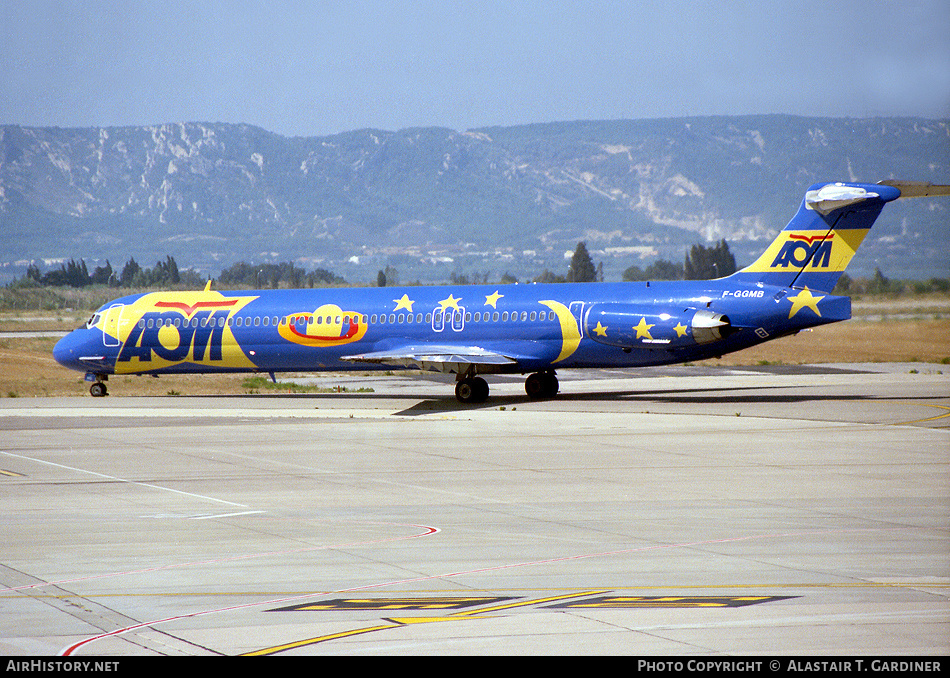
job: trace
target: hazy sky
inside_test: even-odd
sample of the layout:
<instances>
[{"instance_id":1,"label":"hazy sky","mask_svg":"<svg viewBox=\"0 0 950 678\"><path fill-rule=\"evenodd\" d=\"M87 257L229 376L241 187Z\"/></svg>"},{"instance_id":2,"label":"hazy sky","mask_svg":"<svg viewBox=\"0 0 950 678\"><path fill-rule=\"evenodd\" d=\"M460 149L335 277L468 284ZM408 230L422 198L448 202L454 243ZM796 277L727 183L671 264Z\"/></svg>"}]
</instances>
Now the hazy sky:
<instances>
[{"instance_id":1,"label":"hazy sky","mask_svg":"<svg viewBox=\"0 0 950 678\"><path fill-rule=\"evenodd\" d=\"M950 117L950 4L949 0L895 1L873 0L680 2L560 1L349 0L196 2L7 0L0 9L0 124L70 127L132 125L190 121L250 123L281 134L313 136L369 127L393 130L415 126L443 126L455 129L567 120L669 117L689 115L771 113L825 116L900 115Z\"/></svg>"}]
</instances>

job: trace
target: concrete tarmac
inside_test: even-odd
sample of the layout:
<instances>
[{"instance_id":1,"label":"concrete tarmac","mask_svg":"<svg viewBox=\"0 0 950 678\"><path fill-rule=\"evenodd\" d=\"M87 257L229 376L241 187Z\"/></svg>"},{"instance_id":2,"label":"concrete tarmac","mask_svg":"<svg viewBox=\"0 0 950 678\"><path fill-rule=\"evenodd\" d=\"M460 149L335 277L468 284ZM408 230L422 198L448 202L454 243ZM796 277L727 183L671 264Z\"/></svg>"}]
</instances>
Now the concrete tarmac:
<instances>
[{"instance_id":1,"label":"concrete tarmac","mask_svg":"<svg viewBox=\"0 0 950 678\"><path fill-rule=\"evenodd\" d=\"M491 377L492 397L481 406L461 406L447 378L316 376L317 382L374 388L372 393L149 398L123 397L117 384L109 397L5 399L0 403L0 536L0 653L7 655L382 655L621 654L702 658L720 655L948 655L950 642L950 367L912 364L733 368L687 367L561 373L561 394L553 401L529 402L520 377Z\"/></svg>"}]
</instances>

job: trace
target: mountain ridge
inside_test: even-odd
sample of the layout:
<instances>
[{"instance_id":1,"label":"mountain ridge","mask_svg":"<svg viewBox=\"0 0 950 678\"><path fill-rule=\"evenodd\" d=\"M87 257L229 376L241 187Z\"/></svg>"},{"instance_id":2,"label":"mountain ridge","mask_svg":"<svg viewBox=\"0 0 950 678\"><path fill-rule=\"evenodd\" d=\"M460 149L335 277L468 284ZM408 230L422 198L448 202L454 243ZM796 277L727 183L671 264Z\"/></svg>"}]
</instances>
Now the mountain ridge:
<instances>
[{"instance_id":1,"label":"mountain ridge","mask_svg":"<svg viewBox=\"0 0 950 678\"><path fill-rule=\"evenodd\" d=\"M539 123L458 131L442 127L418 127L395 131L364 129L317 137L287 137L244 123L172 123L136 127L76 128L0 127L0 227L5 235L0 260L16 276L17 262L76 258L149 261L171 255L183 266L200 268L212 274L237 261L291 261L328 268L350 280L372 280L377 270L393 265L404 280L443 281L452 271L526 274L565 265L564 253L583 240L614 280L625 266L654 257L680 259L686 244L726 238L740 255L758 251L793 215L807 187L816 181L902 179L950 183L950 120L915 118L817 118L767 115ZM924 261L907 269L947 274L948 206L938 203L910 208L903 202L883 214L867 244L874 261L895 276L910 252Z\"/></svg>"}]
</instances>

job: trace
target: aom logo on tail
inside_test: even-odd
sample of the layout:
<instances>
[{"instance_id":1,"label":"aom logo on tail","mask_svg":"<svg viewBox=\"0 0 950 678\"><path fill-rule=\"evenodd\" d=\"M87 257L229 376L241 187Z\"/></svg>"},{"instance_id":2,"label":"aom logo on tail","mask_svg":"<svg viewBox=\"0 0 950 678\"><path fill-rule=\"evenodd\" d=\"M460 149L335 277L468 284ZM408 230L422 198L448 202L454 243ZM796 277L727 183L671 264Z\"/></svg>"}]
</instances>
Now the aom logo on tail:
<instances>
[{"instance_id":1,"label":"aom logo on tail","mask_svg":"<svg viewBox=\"0 0 950 678\"><path fill-rule=\"evenodd\" d=\"M783 243L779 252L771 264L771 268L793 266L799 267L807 264L814 268L822 268L827 269L830 263L834 234L820 235L807 235L799 233L789 233L787 241Z\"/></svg>"},{"instance_id":2,"label":"aom logo on tail","mask_svg":"<svg viewBox=\"0 0 950 678\"><path fill-rule=\"evenodd\" d=\"M744 270L750 272L772 272L802 269L809 271L836 272L844 271L867 233L867 229L829 230L813 231L803 230L783 231L755 263Z\"/></svg>"}]
</instances>

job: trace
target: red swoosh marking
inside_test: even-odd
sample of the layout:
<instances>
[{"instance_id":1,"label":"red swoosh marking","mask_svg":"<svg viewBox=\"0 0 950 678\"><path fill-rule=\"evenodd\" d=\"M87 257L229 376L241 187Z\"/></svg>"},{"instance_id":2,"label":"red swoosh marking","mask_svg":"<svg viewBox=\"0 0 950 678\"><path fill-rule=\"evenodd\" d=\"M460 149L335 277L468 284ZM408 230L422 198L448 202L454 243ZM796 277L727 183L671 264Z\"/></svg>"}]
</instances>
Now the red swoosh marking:
<instances>
[{"instance_id":1,"label":"red swoosh marking","mask_svg":"<svg viewBox=\"0 0 950 678\"><path fill-rule=\"evenodd\" d=\"M805 241L810 245L816 241L829 239L828 240L833 238L834 234L823 235L809 236L802 235L796 234L790 234L789 239Z\"/></svg>"},{"instance_id":2,"label":"red swoosh marking","mask_svg":"<svg viewBox=\"0 0 950 678\"><path fill-rule=\"evenodd\" d=\"M183 302L173 302L161 301L155 302L154 306L164 308L175 308L181 310L187 315L191 315L200 308L215 308L232 306L238 302L237 298L224 301L199 301L192 305L189 305Z\"/></svg>"}]
</instances>

